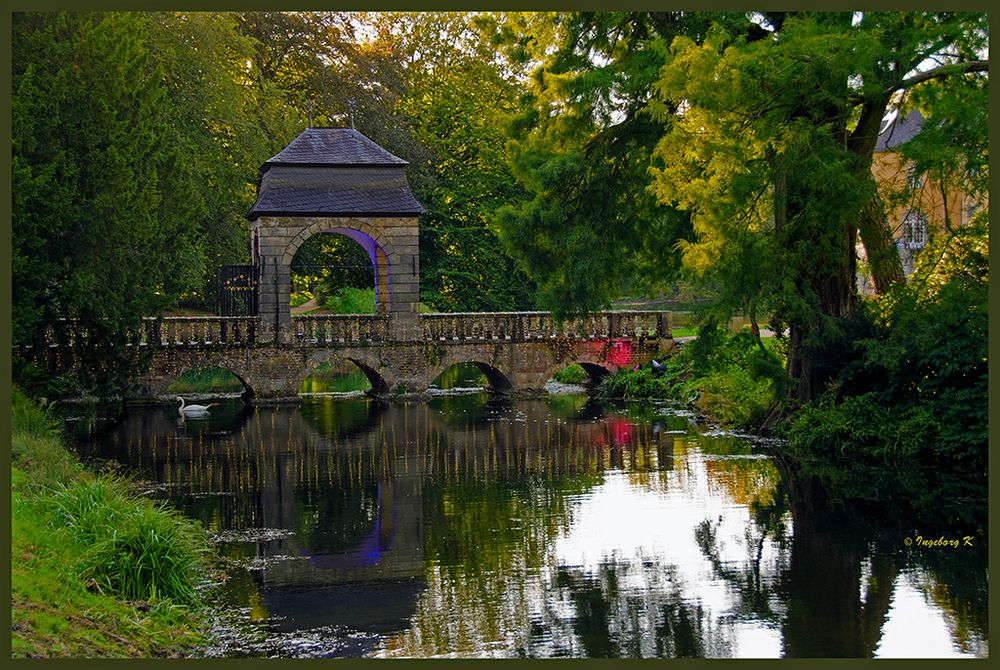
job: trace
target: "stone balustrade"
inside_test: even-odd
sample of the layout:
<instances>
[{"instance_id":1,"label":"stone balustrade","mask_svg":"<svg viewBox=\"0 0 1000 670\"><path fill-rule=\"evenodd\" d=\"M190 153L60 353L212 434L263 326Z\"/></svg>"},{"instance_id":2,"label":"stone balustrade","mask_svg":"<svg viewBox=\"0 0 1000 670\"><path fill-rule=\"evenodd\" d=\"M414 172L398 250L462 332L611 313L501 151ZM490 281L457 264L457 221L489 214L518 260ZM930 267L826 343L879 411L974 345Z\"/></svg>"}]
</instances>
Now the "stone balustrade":
<instances>
[{"instance_id":1,"label":"stone balustrade","mask_svg":"<svg viewBox=\"0 0 1000 670\"><path fill-rule=\"evenodd\" d=\"M230 346L248 346L256 343L258 324L258 318L251 317L194 316L196 317L182 317L148 318L144 319L144 326L136 343L141 346L156 345L163 347Z\"/></svg>"},{"instance_id":2,"label":"stone balustrade","mask_svg":"<svg viewBox=\"0 0 1000 670\"><path fill-rule=\"evenodd\" d=\"M303 345L324 346L343 344L376 343L389 341L389 317L385 315L365 315L322 315L296 316L291 319L295 340Z\"/></svg>"},{"instance_id":3,"label":"stone balustrade","mask_svg":"<svg viewBox=\"0 0 1000 670\"><path fill-rule=\"evenodd\" d=\"M671 312L614 311L597 313L558 321L549 312L431 313L418 315L416 337L425 342L459 342L496 341L527 342L554 339L587 340L614 338L671 338ZM245 347L260 343L260 317L192 316L181 317L145 318L139 331L129 338L130 346L181 347ZM291 319L292 335L288 341L293 346L327 346L387 343L391 341L391 317L383 314L319 315L296 316ZM61 320L46 333L46 347L72 349L86 346L87 334L74 320Z\"/></svg>"},{"instance_id":4,"label":"stone balustrade","mask_svg":"<svg viewBox=\"0 0 1000 670\"><path fill-rule=\"evenodd\" d=\"M259 320L255 317L196 316L186 317L143 318L141 327L126 338L126 346L156 347L243 347L255 344ZM88 346L89 332L78 321L70 319L59 319L56 324L46 329L44 346L50 349L80 349ZM22 347L29 350L34 347Z\"/></svg>"},{"instance_id":5,"label":"stone balustrade","mask_svg":"<svg viewBox=\"0 0 1000 670\"><path fill-rule=\"evenodd\" d=\"M587 340L607 338L620 338L671 337L671 320L669 312L618 311L614 312L600 312L558 321L548 312L441 313L421 314L419 318L424 341L532 341L562 338L577 340Z\"/></svg>"}]
</instances>

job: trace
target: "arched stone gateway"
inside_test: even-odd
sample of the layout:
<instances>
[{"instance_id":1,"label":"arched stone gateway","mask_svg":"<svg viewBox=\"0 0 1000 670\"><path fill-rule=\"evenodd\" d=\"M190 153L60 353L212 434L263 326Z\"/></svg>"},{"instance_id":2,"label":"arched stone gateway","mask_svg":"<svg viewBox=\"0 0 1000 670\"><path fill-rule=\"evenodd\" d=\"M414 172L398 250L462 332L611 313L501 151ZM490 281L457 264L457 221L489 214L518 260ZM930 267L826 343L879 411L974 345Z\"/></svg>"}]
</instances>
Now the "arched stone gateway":
<instances>
[{"instance_id":1,"label":"arched stone gateway","mask_svg":"<svg viewBox=\"0 0 1000 670\"><path fill-rule=\"evenodd\" d=\"M365 249L375 268L376 312L390 318L390 327L397 338L411 339L415 334L419 296L418 216L425 211L410 192L405 173L406 163L352 128L308 128L262 166L256 202L247 215L252 223L252 260L259 269L259 314L261 322L260 341L283 343L294 339L289 303L291 287L290 265L297 249L311 236L322 233L336 233L349 237Z\"/></svg>"}]
</instances>

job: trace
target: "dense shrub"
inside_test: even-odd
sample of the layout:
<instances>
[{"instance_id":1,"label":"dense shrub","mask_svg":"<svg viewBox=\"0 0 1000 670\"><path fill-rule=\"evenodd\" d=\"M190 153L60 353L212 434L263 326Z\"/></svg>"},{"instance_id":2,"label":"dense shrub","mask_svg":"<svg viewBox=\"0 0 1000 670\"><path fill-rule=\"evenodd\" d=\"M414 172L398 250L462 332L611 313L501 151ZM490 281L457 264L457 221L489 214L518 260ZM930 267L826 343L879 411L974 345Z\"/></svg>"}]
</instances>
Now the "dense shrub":
<instances>
[{"instance_id":1,"label":"dense shrub","mask_svg":"<svg viewBox=\"0 0 1000 670\"><path fill-rule=\"evenodd\" d=\"M561 383L568 384L579 384L585 381L589 375L579 364L572 364L560 370L556 373L555 380Z\"/></svg>"},{"instance_id":2,"label":"dense shrub","mask_svg":"<svg viewBox=\"0 0 1000 670\"><path fill-rule=\"evenodd\" d=\"M971 509L985 510L987 461L987 336L988 252L985 221L934 243L924 250L911 281L877 301L866 302L862 316L869 324L868 335L852 342L853 358L843 368L834 387L818 400L789 419L783 429L789 440L789 453L807 472L817 476L829 492L846 499L901 503L921 513L933 510L947 516L967 516Z\"/></svg>"},{"instance_id":3,"label":"dense shrub","mask_svg":"<svg viewBox=\"0 0 1000 670\"><path fill-rule=\"evenodd\" d=\"M636 370L624 370L608 377L601 383L600 392L606 397L631 398L663 398L694 406L703 414L722 425L740 428L755 428L762 422L777 393L783 393L784 385L780 343L772 338L767 339L764 350L748 329L731 336L711 323L700 329L698 339L686 345L664 363L665 371L655 373L649 365Z\"/></svg>"}]
</instances>

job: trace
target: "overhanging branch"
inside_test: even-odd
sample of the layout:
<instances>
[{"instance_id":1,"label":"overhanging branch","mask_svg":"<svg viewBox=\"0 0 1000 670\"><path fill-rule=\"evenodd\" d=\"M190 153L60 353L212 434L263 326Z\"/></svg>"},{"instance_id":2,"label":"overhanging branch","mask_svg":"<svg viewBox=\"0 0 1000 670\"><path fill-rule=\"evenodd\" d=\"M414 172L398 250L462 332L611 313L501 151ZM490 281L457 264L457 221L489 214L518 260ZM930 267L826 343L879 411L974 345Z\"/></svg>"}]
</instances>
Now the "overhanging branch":
<instances>
[{"instance_id":1,"label":"overhanging branch","mask_svg":"<svg viewBox=\"0 0 1000 670\"><path fill-rule=\"evenodd\" d=\"M933 79L958 74L962 74L976 72L988 72L988 61L980 60L942 66L937 68L916 74L911 77L905 79L897 86L892 90L904 89L909 88L917 84ZM893 91L886 91L890 93Z\"/></svg>"}]
</instances>

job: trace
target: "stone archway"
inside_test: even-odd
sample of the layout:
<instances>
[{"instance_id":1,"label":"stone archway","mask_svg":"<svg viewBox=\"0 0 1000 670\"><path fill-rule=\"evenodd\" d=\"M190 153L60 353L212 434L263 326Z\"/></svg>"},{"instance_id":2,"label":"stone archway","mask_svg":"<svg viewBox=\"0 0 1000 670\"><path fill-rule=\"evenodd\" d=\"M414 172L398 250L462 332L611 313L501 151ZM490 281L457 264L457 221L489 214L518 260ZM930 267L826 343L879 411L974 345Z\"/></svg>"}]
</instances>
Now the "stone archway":
<instances>
[{"instance_id":1,"label":"stone archway","mask_svg":"<svg viewBox=\"0 0 1000 670\"><path fill-rule=\"evenodd\" d=\"M394 321L412 319L415 323L419 298L418 219L407 217L260 217L253 224L259 255L255 260L260 269L260 288L259 311L265 332L278 332L280 341L289 341L291 314L289 306L291 291L291 264L297 250L313 235L328 233L342 234L365 248L374 267L377 314L392 317Z\"/></svg>"},{"instance_id":2,"label":"stone archway","mask_svg":"<svg viewBox=\"0 0 1000 670\"><path fill-rule=\"evenodd\" d=\"M391 335L396 339L411 339L416 332L419 285L418 218L425 210L411 194L405 175L406 163L352 128L309 128L262 166L256 202L247 215L252 223L252 259L259 272L259 313L263 341L288 342L292 339L290 307L291 277L290 266L296 251L311 235L332 231L349 237L366 249L375 268L375 286L380 314L389 318Z\"/></svg>"},{"instance_id":3,"label":"stone archway","mask_svg":"<svg viewBox=\"0 0 1000 670\"><path fill-rule=\"evenodd\" d=\"M334 219L317 219L301 230L289 243L278 266L290 267L299 248L313 236L327 233L341 235L357 243L368 255L374 269L374 286L376 297L376 314L388 314L391 310L393 290L390 284L391 268L399 265L399 257L391 240L384 230L373 227L367 220L355 218Z\"/></svg>"}]
</instances>

